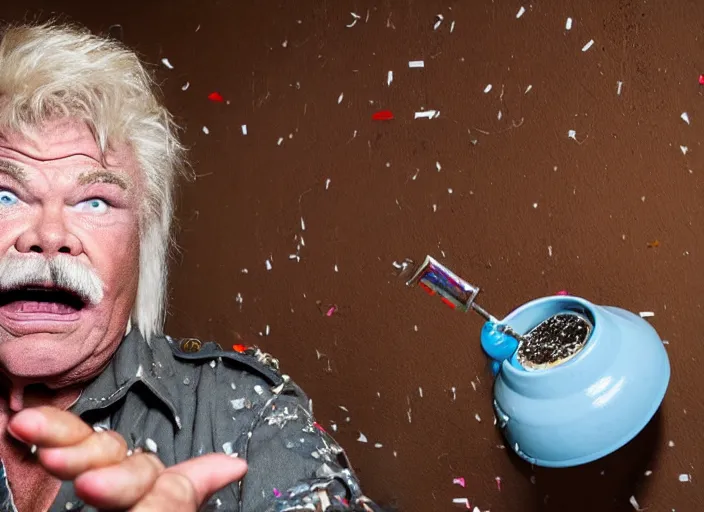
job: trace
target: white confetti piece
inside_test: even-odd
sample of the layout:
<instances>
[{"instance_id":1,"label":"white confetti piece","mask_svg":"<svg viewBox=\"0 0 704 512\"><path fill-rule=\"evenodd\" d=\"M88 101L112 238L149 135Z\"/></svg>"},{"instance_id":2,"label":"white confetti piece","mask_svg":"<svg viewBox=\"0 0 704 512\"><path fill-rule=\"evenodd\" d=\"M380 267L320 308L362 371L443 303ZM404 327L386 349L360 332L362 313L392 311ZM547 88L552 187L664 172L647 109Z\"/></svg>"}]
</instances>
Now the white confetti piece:
<instances>
[{"instance_id":1,"label":"white confetti piece","mask_svg":"<svg viewBox=\"0 0 704 512\"><path fill-rule=\"evenodd\" d=\"M688 147L681 144L680 149L684 156L685 155L686 155L688 151Z\"/></svg>"},{"instance_id":2,"label":"white confetti piece","mask_svg":"<svg viewBox=\"0 0 704 512\"><path fill-rule=\"evenodd\" d=\"M409 61L408 65L410 69L411 68L424 68L424 61L420 60L415 60L417 61Z\"/></svg>"},{"instance_id":3,"label":"white confetti piece","mask_svg":"<svg viewBox=\"0 0 704 512\"><path fill-rule=\"evenodd\" d=\"M685 123L689 125L690 123L689 117L687 112L683 112L680 117Z\"/></svg>"},{"instance_id":4,"label":"white confetti piece","mask_svg":"<svg viewBox=\"0 0 704 512\"><path fill-rule=\"evenodd\" d=\"M500 110L497 115L497 119L500 120L502 119L502 111Z\"/></svg>"},{"instance_id":5,"label":"white confetti piece","mask_svg":"<svg viewBox=\"0 0 704 512\"><path fill-rule=\"evenodd\" d=\"M433 212L437 212L437 204L433 204L432 206Z\"/></svg>"},{"instance_id":6,"label":"white confetti piece","mask_svg":"<svg viewBox=\"0 0 704 512\"><path fill-rule=\"evenodd\" d=\"M668 443L669 448L670 447L674 447L675 445L674 441L670 440Z\"/></svg>"},{"instance_id":7,"label":"white confetti piece","mask_svg":"<svg viewBox=\"0 0 704 512\"><path fill-rule=\"evenodd\" d=\"M272 265L269 259L268 258L265 262L265 266L268 271L272 270Z\"/></svg>"},{"instance_id":8,"label":"white confetti piece","mask_svg":"<svg viewBox=\"0 0 704 512\"><path fill-rule=\"evenodd\" d=\"M460 505L464 505L466 509L471 509L471 506L468 499L466 498L455 498L452 500L453 504Z\"/></svg>"},{"instance_id":9,"label":"white confetti piece","mask_svg":"<svg viewBox=\"0 0 704 512\"><path fill-rule=\"evenodd\" d=\"M576 131L574 130L569 130L568 133L568 138L572 139L576 141Z\"/></svg>"},{"instance_id":10,"label":"white confetti piece","mask_svg":"<svg viewBox=\"0 0 704 512\"><path fill-rule=\"evenodd\" d=\"M328 190L331 182L331 179L327 178L325 184L325 190Z\"/></svg>"},{"instance_id":11,"label":"white confetti piece","mask_svg":"<svg viewBox=\"0 0 704 512\"><path fill-rule=\"evenodd\" d=\"M301 230L304 231L306 230L306 227L305 222L303 217L301 217L300 222L301 226Z\"/></svg>"},{"instance_id":12,"label":"white confetti piece","mask_svg":"<svg viewBox=\"0 0 704 512\"><path fill-rule=\"evenodd\" d=\"M254 387L254 391L259 395L262 395L264 392L263 387L259 385L255 385Z\"/></svg>"},{"instance_id":13,"label":"white confetti piece","mask_svg":"<svg viewBox=\"0 0 704 512\"><path fill-rule=\"evenodd\" d=\"M536 209L538 208L538 203L533 203L533 208Z\"/></svg>"},{"instance_id":14,"label":"white confetti piece","mask_svg":"<svg viewBox=\"0 0 704 512\"><path fill-rule=\"evenodd\" d=\"M524 94L526 94L532 90L532 85L528 85L526 89L525 90Z\"/></svg>"},{"instance_id":15,"label":"white confetti piece","mask_svg":"<svg viewBox=\"0 0 704 512\"><path fill-rule=\"evenodd\" d=\"M203 133L207 135L210 133L210 132L207 126L203 126L202 129Z\"/></svg>"},{"instance_id":16,"label":"white confetti piece","mask_svg":"<svg viewBox=\"0 0 704 512\"><path fill-rule=\"evenodd\" d=\"M631 496L629 500L630 503L636 511L641 511L641 509L635 497L636 496Z\"/></svg>"},{"instance_id":17,"label":"white confetti piece","mask_svg":"<svg viewBox=\"0 0 704 512\"><path fill-rule=\"evenodd\" d=\"M161 61L164 66L173 71L174 67L170 62L168 58L163 58Z\"/></svg>"},{"instance_id":18,"label":"white confetti piece","mask_svg":"<svg viewBox=\"0 0 704 512\"><path fill-rule=\"evenodd\" d=\"M337 101L338 104L342 104L341 103L344 97L344 93L340 93L340 94Z\"/></svg>"},{"instance_id":19,"label":"white confetti piece","mask_svg":"<svg viewBox=\"0 0 704 512\"><path fill-rule=\"evenodd\" d=\"M236 298L236 302L240 304L244 303L243 302L243 298L241 294L241 293L238 292Z\"/></svg>"},{"instance_id":20,"label":"white confetti piece","mask_svg":"<svg viewBox=\"0 0 704 512\"><path fill-rule=\"evenodd\" d=\"M548 246L548 253L551 258L553 255L553 251L552 246Z\"/></svg>"},{"instance_id":21,"label":"white confetti piece","mask_svg":"<svg viewBox=\"0 0 704 512\"><path fill-rule=\"evenodd\" d=\"M279 137L279 139L277 141L277 145L280 146L281 146L284 141L284 137Z\"/></svg>"},{"instance_id":22,"label":"white confetti piece","mask_svg":"<svg viewBox=\"0 0 704 512\"><path fill-rule=\"evenodd\" d=\"M387 73L387 86L390 86L393 81L394 76L393 75L393 71L391 70L390 69Z\"/></svg>"},{"instance_id":23,"label":"white confetti piece","mask_svg":"<svg viewBox=\"0 0 704 512\"><path fill-rule=\"evenodd\" d=\"M283 48L287 48L288 44L288 40L284 40L281 45Z\"/></svg>"},{"instance_id":24,"label":"white confetti piece","mask_svg":"<svg viewBox=\"0 0 704 512\"><path fill-rule=\"evenodd\" d=\"M248 274L248 269L246 268L242 268L241 271L242 274Z\"/></svg>"},{"instance_id":25,"label":"white confetti piece","mask_svg":"<svg viewBox=\"0 0 704 512\"><path fill-rule=\"evenodd\" d=\"M586 52L587 51L591 48L594 43L594 41L593 39L588 42L582 47L582 52Z\"/></svg>"},{"instance_id":26,"label":"white confetti piece","mask_svg":"<svg viewBox=\"0 0 704 512\"><path fill-rule=\"evenodd\" d=\"M442 168L441 164L437 161L436 162L436 168L437 172L440 172Z\"/></svg>"},{"instance_id":27,"label":"white confetti piece","mask_svg":"<svg viewBox=\"0 0 704 512\"><path fill-rule=\"evenodd\" d=\"M651 476L653 472L650 470L646 470L648 471L645 471L644 475L647 477Z\"/></svg>"},{"instance_id":28,"label":"white confetti piece","mask_svg":"<svg viewBox=\"0 0 704 512\"><path fill-rule=\"evenodd\" d=\"M186 82L181 88L182 91L187 91L190 86L190 82Z\"/></svg>"},{"instance_id":29,"label":"white confetti piece","mask_svg":"<svg viewBox=\"0 0 704 512\"><path fill-rule=\"evenodd\" d=\"M360 17L357 13L352 12L350 13L353 17L353 21L349 24L346 25L347 28L351 28L355 26L358 20L361 19L361 15Z\"/></svg>"},{"instance_id":30,"label":"white confetti piece","mask_svg":"<svg viewBox=\"0 0 704 512\"><path fill-rule=\"evenodd\" d=\"M334 265L334 270L335 272L339 272L339 269L337 264Z\"/></svg>"},{"instance_id":31,"label":"white confetti piece","mask_svg":"<svg viewBox=\"0 0 704 512\"><path fill-rule=\"evenodd\" d=\"M422 387L419 387L418 390L420 398L423 398L423 391Z\"/></svg>"},{"instance_id":32,"label":"white confetti piece","mask_svg":"<svg viewBox=\"0 0 704 512\"><path fill-rule=\"evenodd\" d=\"M270 325L267 324L265 327L265 335L268 336L270 335Z\"/></svg>"},{"instance_id":33,"label":"white confetti piece","mask_svg":"<svg viewBox=\"0 0 704 512\"><path fill-rule=\"evenodd\" d=\"M425 111L415 112L414 117L414 119L424 118L429 119L433 119L439 117L440 113L439 111L433 110L429 110Z\"/></svg>"},{"instance_id":34,"label":"white confetti piece","mask_svg":"<svg viewBox=\"0 0 704 512\"><path fill-rule=\"evenodd\" d=\"M383 444L381 443L375 443L374 447L378 449L382 448L383 446Z\"/></svg>"},{"instance_id":35,"label":"white confetti piece","mask_svg":"<svg viewBox=\"0 0 704 512\"><path fill-rule=\"evenodd\" d=\"M362 433L360 432L359 436L357 440L359 442L363 443L367 443L368 441L367 437Z\"/></svg>"},{"instance_id":36,"label":"white confetti piece","mask_svg":"<svg viewBox=\"0 0 704 512\"><path fill-rule=\"evenodd\" d=\"M232 455L234 451L233 448L233 442L231 441L227 441L229 442L224 443L222 447L223 448L223 452L228 455Z\"/></svg>"},{"instance_id":37,"label":"white confetti piece","mask_svg":"<svg viewBox=\"0 0 704 512\"><path fill-rule=\"evenodd\" d=\"M517 19L521 17L526 11L524 7L522 6L521 6L516 15L516 17Z\"/></svg>"},{"instance_id":38,"label":"white confetti piece","mask_svg":"<svg viewBox=\"0 0 704 512\"><path fill-rule=\"evenodd\" d=\"M617 81L617 95L621 95L623 83L622 81Z\"/></svg>"},{"instance_id":39,"label":"white confetti piece","mask_svg":"<svg viewBox=\"0 0 704 512\"><path fill-rule=\"evenodd\" d=\"M492 89L492 84L487 84L484 89L483 91L485 94L490 92Z\"/></svg>"},{"instance_id":40,"label":"white confetti piece","mask_svg":"<svg viewBox=\"0 0 704 512\"><path fill-rule=\"evenodd\" d=\"M477 422L481 422L481 418L479 414L477 414L479 413L475 414L475 418Z\"/></svg>"},{"instance_id":41,"label":"white confetti piece","mask_svg":"<svg viewBox=\"0 0 704 512\"><path fill-rule=\"evenodd\" d=\"M242 124L241 127L242 134L246 136L248 133L247 125L246 124Z\"/></svg>"},{"instance_id":42,"label":"white confetti piece","mask_svg":"<svg viewBox=\"0 0 704 512\"><path fill-rule=\"evenodd\" d=\"M456 399L456 387L453 386L451 389L452 395L453 395L452 400L455 401Z\"/></svg>"},{"instance_id":43,"label":"white confetti piece","mask_svg":"<svg viewBox=\"0 0 704 512\"><path fill-rule=\"evenodd\" d=\"M565 30L567 31L571 30L573 23L573 21L571 17L568 17L565 24Z\"/></svg>"},{"instance_id":44,"label":"white confetti piece","mask_svg":"<svg viewBox=\"0 0 704 512\"><path fill-rule=\"evenodd\" d=\"M436 17L436 21L433 27L433 30L437 30L440 26L442 23L444 19L444 16L441 14L437 14Z\"/></svg>"},{"instance_id":45,"label":"white confetti piece","mask_svg":"<svg viewBox=\"0 0 704 512\"><path fill-rule=\"evenodd\" d=\"M644 312L640 312L639 314L641 318L646 318L653 317L655 316L654 312L646 311L642 311Z\"/></svg>"},{"instance_id":46,"label":"white confetti piece","mask_svg":"<svg viewBox=\"0 0 704 512\"><path fill-rule=\"evenodd\" d=\"M453 33L455 26L455 21L452 21L451 24L450 29L450 33Z\"/></svg>"},{"instance_id":47,"label":"white confetti piece","mask_svg":"<svg viewBox=\"0 0 704 512\"><path fill-rule=\"evenodd\" d=\"M148 451L152 453L157 453L158 449L157 443L153 440L151 438L147 438L145 441L145 445Z\"/></svg>"},{"instance_id":48,"label":"white confetti piece","mask_svg":"<svg viewBox=\"0 0 704 512\"><path fill-rule=\"evenodd\" d=\"M680 474L679 477L678 476L680 482L690 482L691 480L691 475L687 474Z\"/></svg>"},{"instance_id":49,"label":"white confetti piece","mask_svg":"<svg viewBox=\"0 0 704 512\"><path fill-rule=\"evenodd\" d=\"M452 188L448 188L448 193L451 194L453 193L453 189Z\"/></svg>"}]
</instances>

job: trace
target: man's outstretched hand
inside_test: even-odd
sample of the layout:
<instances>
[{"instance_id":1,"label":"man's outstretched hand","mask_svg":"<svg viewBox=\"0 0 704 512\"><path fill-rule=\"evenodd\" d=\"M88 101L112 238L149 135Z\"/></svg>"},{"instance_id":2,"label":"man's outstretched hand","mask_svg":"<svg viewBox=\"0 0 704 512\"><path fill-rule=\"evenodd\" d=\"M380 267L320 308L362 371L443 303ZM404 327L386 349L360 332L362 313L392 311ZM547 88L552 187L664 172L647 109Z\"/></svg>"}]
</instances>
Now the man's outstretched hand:
<instances>
[{"instance_id":1,"label":"man's outstretched hand","mask_svg":"<svg viewBox=\"0 0 704 512\"><path fill-rule=\"evenodd\" d=\"M197 511L213 493L229 484L240 480L248 470L245 461L222 454L208 454L165 469L155 454L139 452L128 457L127 446L122 437L112 431L97 432L74 414L51 407L40 407L19 412L9 421L8 430L13 437L29 445L37 445L39 462L49 473L62 480L73 480L77 495L88 504L99 509L119 509L143 512Z\"/></svg>"}]
</instances>

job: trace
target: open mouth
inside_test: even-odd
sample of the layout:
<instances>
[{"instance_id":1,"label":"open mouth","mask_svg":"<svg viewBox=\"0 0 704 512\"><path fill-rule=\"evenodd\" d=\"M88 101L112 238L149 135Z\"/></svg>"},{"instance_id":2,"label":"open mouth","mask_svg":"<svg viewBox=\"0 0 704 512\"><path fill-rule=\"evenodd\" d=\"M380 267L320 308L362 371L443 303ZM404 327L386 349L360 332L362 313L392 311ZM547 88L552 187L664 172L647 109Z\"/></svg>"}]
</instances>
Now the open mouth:
<instances>
[{"instance_id":1,"label":"open mouth","mask_svg":"<svg viewBox=\"0 0 704 512\"><path fill-rule=\"evenodd\" d=\"M0 309L8 313L25 314L58 315L72 315L82 310L87 304L81 297L69 290L53 287L32 286L0 291Z\"/></svg>"}]
</instances>

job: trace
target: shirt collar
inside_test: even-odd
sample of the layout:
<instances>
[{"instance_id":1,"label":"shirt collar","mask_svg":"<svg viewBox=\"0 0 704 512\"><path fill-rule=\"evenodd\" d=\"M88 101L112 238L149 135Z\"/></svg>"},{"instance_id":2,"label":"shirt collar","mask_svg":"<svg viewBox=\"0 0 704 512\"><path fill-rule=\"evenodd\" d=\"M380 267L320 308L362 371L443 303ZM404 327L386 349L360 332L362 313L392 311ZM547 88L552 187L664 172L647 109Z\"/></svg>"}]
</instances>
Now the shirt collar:
<instances>
[{"instance_id":1,"label":"shirt collar","mask_svg":"<svg viewBox=\"0 0 704 512\"><path fill-rule=\"evenodd\" d=\"M144 392L144 387L164 404L169 411L177 428L181 428L180 416L181 402L170 390L169 382L173 384L175 376L172 353L165 338L156 336L147 343L137 329L132 329L124 338L108 365L98 377L87 385L78 401L71 410L75 413L81 415L89 411L107 407L118 401L129 392ZM142 382L144 386L139 386L132 391L132 387L138 382Z\"/></svg>"}]
</instances>

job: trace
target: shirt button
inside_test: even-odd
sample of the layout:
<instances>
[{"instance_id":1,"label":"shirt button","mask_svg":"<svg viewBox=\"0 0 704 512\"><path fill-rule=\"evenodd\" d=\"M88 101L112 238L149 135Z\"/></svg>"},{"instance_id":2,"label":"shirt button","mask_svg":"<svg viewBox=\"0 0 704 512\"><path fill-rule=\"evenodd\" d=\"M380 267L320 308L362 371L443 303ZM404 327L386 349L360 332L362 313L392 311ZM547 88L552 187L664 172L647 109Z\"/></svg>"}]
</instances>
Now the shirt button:
<instances>
[{"instance_id":1,"label":"shirt button","mask_svg":"<svg viewBox=\"0 0 704 512\"><path fill-rule=\"evenodd\" d=\"M186 353L195 353L200 351L202 344L200 340L193 338L189 338L183 340L180 345L181 350Z\"/></svg>"}]
</instances>

